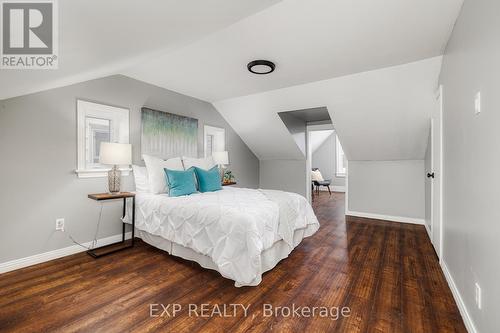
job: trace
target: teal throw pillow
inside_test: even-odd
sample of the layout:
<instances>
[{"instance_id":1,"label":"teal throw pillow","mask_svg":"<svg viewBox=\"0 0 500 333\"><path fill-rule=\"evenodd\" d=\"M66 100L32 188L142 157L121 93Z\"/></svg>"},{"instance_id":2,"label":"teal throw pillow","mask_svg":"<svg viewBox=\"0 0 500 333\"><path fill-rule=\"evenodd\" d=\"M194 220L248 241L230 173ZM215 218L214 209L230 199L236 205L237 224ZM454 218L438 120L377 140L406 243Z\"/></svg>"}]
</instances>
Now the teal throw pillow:
<instances>
[{"instance_id":1,"label":"teal throw pillow","mask_svg":"<svg viewBox=\"0 0 500 333\"><path fill-rule=\"evenodd\" d=\"M200 192L210 192L217 191L222 189L220 175L219 170L217 166L216 166L208 170L205 170L194 166L196 176L198 183L198 187Z\"/></svg>"},{"instance_id":2,"label":"teal throw pillow","mask_svg":"<svg viewBox=\"0 0 500 333\"><path fill-rule=\"evenodd\" d=\"M166 175L166 178L169 189L169 196L174 197L188 195L196 192L195 177L193 167L185 171L171 170L165 168L164 170Z\"/></svg>"}]
</instances>

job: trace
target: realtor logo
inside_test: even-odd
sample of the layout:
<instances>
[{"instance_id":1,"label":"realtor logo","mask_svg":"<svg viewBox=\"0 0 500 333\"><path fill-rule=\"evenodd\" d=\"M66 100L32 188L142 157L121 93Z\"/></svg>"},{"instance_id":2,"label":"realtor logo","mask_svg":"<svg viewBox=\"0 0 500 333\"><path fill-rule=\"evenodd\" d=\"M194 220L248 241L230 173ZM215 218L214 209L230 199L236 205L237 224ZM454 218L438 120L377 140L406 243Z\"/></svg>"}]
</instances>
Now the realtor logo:
<instances>
[{"instance_id":1,"label":"realtor logo","mask_svg":"<svg viewBox=\"0 0 500 333\"><path fill-rule=\"evenodd\" d=\"M7 69L57 69L58 63L58 59L57 8L55 0L38 0L27 2L11 0L0 0L2 24L1 25L1 59L0 68Z\"/></svg>"}]
</instances>

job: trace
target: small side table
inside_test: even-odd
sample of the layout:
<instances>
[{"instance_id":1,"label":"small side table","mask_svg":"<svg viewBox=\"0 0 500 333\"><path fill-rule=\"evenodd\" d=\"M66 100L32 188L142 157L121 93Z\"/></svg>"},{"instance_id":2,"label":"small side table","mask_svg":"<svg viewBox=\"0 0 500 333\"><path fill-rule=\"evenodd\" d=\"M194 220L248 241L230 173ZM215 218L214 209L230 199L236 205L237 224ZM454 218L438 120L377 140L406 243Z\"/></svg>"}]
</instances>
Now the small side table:
<instances>
[{"instance_id":1,"label":"small side table","mask_svg":"<svg viewBox=\"0 0 500 333\"><path fill-rule=\"evenodd\" d=\"M125 217L126 213L127 198L132 198L132 236L130 240L125 241L125 224L126 223L122 222L122 240L118 242L104 246L92 249L87 251L87 253L94 258L98 258L121 250L133 247L134 245L135 217L135 193L127 192L120 192L116 193L107 193L89 194L88 198L98 201L112 200L119 199L123 199L123 217Z\"/></svg>"},{"instance_id":2,"label":"small side table","mask_svg":"<svg viewBox=\"0 0 500 333\"><path fill-rule=\"evenodd\" d=\"M238 184L235 182L229 182L227 183L222 183L222 186L230 186Z\"/></svg>"}]
</instances>

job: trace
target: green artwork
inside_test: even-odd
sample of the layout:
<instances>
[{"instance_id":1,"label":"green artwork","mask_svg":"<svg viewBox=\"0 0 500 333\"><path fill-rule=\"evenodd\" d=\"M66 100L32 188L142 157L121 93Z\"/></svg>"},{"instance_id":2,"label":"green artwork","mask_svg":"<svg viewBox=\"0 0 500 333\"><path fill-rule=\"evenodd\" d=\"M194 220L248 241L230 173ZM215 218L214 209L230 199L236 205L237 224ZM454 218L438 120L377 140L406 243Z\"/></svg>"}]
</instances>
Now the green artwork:
<instances>
[{"instance_id":1,"label":"green artwork","mask_svg":"<svg viewBox=\"0 0 500 333\"><path fill-rule=\"evenodd\" d=\"M186 156L193 157L198 157L198 120L193 118L186 117L169 113L146 108L142 108L141 117L142 125L141 148L141 153L160 157L164 159Z\"/></svg>"}]
</instances>

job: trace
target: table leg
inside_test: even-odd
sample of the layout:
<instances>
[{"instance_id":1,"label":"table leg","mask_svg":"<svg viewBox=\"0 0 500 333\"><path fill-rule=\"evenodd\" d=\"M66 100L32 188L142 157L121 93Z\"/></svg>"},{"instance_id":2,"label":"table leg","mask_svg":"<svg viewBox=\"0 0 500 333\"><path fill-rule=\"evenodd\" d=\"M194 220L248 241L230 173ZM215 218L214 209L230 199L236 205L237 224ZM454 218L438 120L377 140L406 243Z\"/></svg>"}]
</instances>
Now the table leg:
<instances>
[{"instance_id":1,"label":"table leg","mask_svg":"<svg viewBox=\"0 0 500 333\"><path fill-rule=\"evenodd\" d=\"M125 224L122 220L122 243L125 242ZM123 219L126 215L126 198L123 198L123 212L122 217Z\"/></svg>"},{"instance_id":2,"label":"table leg","mask_svg":"<svg viewBox=\"0 0 500 333\"><path fill-rule=\"evenodd\" d=\"M135 231L135 197L136 196L132 197L132 230L132 246L134 245Z\"/></svg>"}]
</instances>

